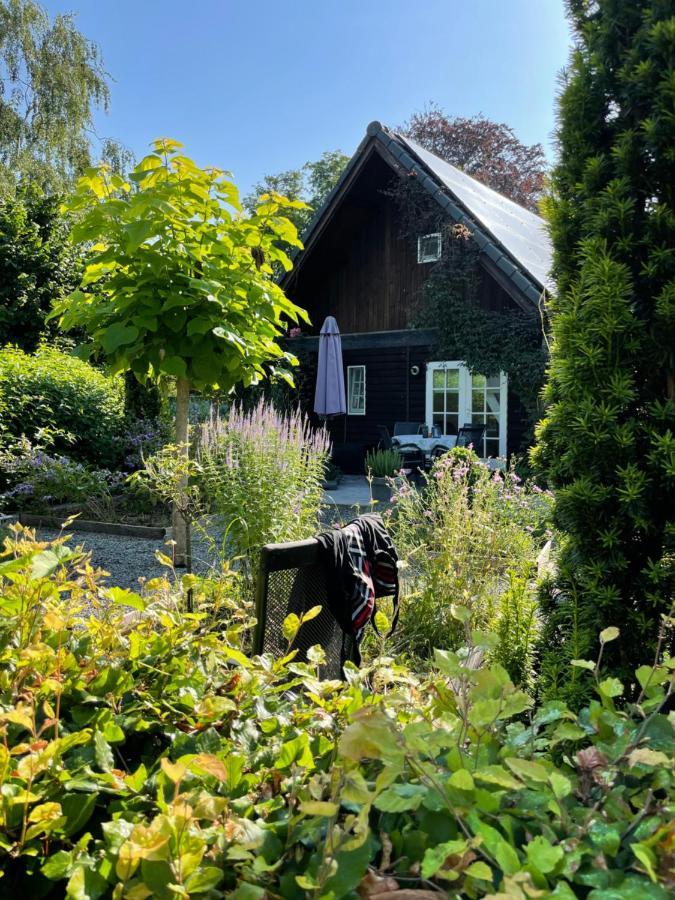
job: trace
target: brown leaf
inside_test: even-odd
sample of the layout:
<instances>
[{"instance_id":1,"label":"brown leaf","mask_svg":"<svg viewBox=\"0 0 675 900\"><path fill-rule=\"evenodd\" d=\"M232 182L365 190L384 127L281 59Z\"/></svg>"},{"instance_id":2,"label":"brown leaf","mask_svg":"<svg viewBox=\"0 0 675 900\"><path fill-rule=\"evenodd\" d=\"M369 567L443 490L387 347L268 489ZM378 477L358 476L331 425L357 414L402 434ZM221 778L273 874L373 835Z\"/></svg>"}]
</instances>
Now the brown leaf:
<instances>
[{"instance_id":1,"label":"brown leaf","mask_svg":"<svg viewBox=\"0 0 675 900\"><path fill-rule=\"evenodd\" d=\"M468 850L461 854L452 854L447 857L443 865L443 869L459 872L467 868L471 863L477 859L477 856L472 850Z\"/></svg>"},{"instance_id":2,"label":"brown leaf","mask_svg":"<svg viewBox=\"0 0 675 900\"><path fill-rule=\"evenodd\" d=\"M388 900L394 892L398 892L399 885L394 878L387 876L382 876L370 869L362 880L358 888L358 895L365 898L381 895L386 895Z\"/></svg>"},{"instance_id":3,"label":"brown leaf","mask_svg":"<svg viewBox=\"0 0 675 900\"><path fill-rule=\"evenodd\" d=\"M580 751L576 755L576 760L579 768L591 770L600 767L605 767L608 761L606 756L595 747L589 747Z\"/></svg>"},{"instance_id":4,"label":"brown leaf","mask_svg":"<svg viewBox=\"0 0 675 900\"><path fill-rule=\"evenodd\" d=\"M393 850L393 846L388 834L382 830L380 833L380 840L382 848L381 857L379 867L380 871L385 871L390 868Z\"/></svg>"}]
</instances>

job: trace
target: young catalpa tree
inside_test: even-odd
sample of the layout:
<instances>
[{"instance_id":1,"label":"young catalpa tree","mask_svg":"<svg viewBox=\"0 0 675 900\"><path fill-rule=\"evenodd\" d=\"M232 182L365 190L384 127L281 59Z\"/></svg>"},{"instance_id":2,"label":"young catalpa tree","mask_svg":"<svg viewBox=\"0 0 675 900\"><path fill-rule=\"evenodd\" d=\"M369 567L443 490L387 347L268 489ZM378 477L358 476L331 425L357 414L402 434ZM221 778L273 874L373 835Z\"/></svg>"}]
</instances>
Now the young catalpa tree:
<instances>
[{"instance_id":1,"label":"young catalpa tree","mask_svg":"<svg viewBox=\"0 0 675 900\"><path fill-rule=\"evenodd\" d=\"M298 361L276 343L285 330L284 320L308 320L305 312L290 301L272 278L274 263L290 269L290 260L277 244L300 246L295 227L282 212L304 205L266 194L250 217L242 216L237 188L220 169L202 169L180 152L181 144L169 139L154 142L154 150L137 165L127 180L103 166L87 170L66 208L77 218L70 238L89 247L81 287L54 308L63 329L84 328L90 339L85 352L104 357L113 372L131 371L142 382L176 381L176 444L188 454L188 403L191 389L226 392L238 384L249 386L268 376L293 382L290 367ZM174 512L175 563L184 565L188 525L182 526Z\"/></svg>"},{"instance_id":2,"label":"young catalpa tree","mask_svg":"<svg viewBox=\"0 0 675 900\"><path fill-rule=\"evenodd\" d=\"M628 678L650 647L656 647L658 630L668 625L675 584L675 138L673 61L675 57L675 18L672 0L598 1L570 0L569 8L576 41L559 108L559 162L554 171L548 213L555 252L556 295L551 302L553 344L546 398L549 412L540 427L535 460L544 467L557 491L556 521L566 534L560 561L560 579L545 608L543 675L551 693L579 700L580 680L569 679L569 658L595 657L596 634L607 626L620 626L621 638L606 646L605 662Z\"/></svg>"}]
</instances>

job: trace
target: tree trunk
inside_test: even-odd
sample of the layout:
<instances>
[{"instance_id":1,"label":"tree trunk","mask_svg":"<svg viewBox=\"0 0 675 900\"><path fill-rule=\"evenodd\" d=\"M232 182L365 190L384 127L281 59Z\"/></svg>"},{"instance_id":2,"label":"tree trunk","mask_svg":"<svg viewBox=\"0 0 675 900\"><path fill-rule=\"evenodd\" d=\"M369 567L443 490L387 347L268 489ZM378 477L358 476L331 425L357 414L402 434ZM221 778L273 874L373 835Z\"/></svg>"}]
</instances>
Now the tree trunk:
<instances>
[{"instance_id":1,"label":"tree trunk","mask_svg":"<svg viewBox=\"0 0 675 900\"><path fill-rule=\"evenodd\" d=\"M177 498L172 514L172 536L175 543L173 550L173 561L175 567L184 567L191 571L191 554L190 525L186 499L185 496ZM184 378L177 379L175 424L176 428L176 443L181 453L187 458L189 457L188 428L190 384L189 380ZM187 492L188 483L187 475L182 481L180 487L181 491Z\"/></svg>"}]
</instances>

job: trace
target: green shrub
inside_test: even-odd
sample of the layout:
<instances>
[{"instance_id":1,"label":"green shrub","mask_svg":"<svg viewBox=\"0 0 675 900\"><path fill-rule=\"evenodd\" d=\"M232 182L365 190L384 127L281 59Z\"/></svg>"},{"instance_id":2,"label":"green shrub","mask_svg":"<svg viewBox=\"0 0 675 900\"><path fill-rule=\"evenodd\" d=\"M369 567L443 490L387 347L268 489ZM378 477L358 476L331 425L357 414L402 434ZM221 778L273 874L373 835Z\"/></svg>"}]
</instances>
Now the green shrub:
<instances>
[{"instance_id":1,"label":"green shrub","mask_svg":"<svg viewBox=\"0 0 675 900\"><path fill-rule=\"evenodd\" d=\"M124 424L124 391L121 379L109 377L85 362L52 347L40 346L34 355L29 355L17 348L9 346L0 349L0 419L7 435L17 438L24 435L32 441L42 428L56 433L55 449L96 466L109 466L116 463L122 450L120 439ZM66 439L64 435L72 435L72 441Z\"/></svg>"},{"instance_id":2,"label":"green shrub","mask_svg":"<svg viewBox=\"0 0 675 900\"><path fill-rule=\"evenodd\" d=\"M570 658L583 653L605 622L616 622L630 638L610 647L608 665L626 682L644 648L654 645L661 617L675 592L675 287L675 210L673 188L675 15L669 0L635 0L623 2L568 3L575 44L559 105L559 162L554 169L547 211L553 243L556 290L549 302L553 336L551 362L546 390L547 414L540 427L534 463L546 472L556 492L556 521L567 536L560 555L560 579L545 601L546 623L542 641L544 689L580 704L585 698L566 694L582 686L565 680Z\"/></svg>"},{"instance_id":3,"label":"green shrub","mask_svg":"<svg viewBox=\"0 0 675 900\"><path fill-rule=\"evenodd\" d=\"M102 585L85 558L62 538L45 547L19 529L0 568L0 867L4 895L17 897L214 898L355 898L383 882L465 897L645 898L667 900L673 887L673 722L664 709L673 690L672 658L637 671L642 690L638 703L616 709L623 685L603 676L600 662L580 661L576 671L589 680L597 697L576 716L559 701L535 708L530 697L515 688L502 667L470 669L464 652L438 652L434 674L424 681L390 659L350 675L347 683L317 681L318 650L309 664L248 658L240 651L250 616L238 598L237 578L227 569L219 579L154 580L139 594ZM196 613L181 614L187 589L194 591ZM617 634L608 628L601 637L603 649Z\"/></svg>"},{"instance_id":4,"label":"green shrub","mask_svg":"<svg viewBox=\"0 0 675 900\"><path fill-rule=\"evenodd\" d=\"M365 471L374 477L394 477L399 473L403 465L403 458L397 450L393 449L378 449L367 453L365 459Z\"/></svg>"},{"instance_id":5,"label":"green shrub","mask_svg":"<svg viewBox=\"0 0 675 900\"><path fill-rule=\"evenodd\" d=\"M492 657L503 662L513 679L528 685L532 682L534 643L539 627L534 594L537 555L547 535L546 522L551 497L541 491L523 488L517 475L490 470L471 450L459 447L437 460L422 491L416 491L406 482L393 494L393 509L386 514L399 555L404 562L404 591L397 640L402 651L423 659L431 657L434 648L457 648L465 639L466 627L493 631L497 638Z\"/></svg>"}]
</instances>

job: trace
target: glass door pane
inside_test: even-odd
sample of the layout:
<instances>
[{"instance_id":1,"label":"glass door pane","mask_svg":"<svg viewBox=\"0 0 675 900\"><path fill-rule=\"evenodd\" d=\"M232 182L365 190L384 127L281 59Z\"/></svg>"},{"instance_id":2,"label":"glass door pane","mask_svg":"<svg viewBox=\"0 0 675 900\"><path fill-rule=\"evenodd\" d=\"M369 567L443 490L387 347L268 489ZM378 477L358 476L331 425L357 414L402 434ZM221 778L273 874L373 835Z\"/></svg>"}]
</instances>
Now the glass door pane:
<instances>
[{"instance_id":1,"label":"glass door pane","mask_svg":"<svg viewBox=\"0 0 675 900\"><path fill-rule=\"evenodd\" d=\"M456 434L459 426L460 392L460 368L450 368L434 368L432 374L432 391L431 402L432 424L438 427L442 435Z\"/></svg>"},{"instance_id":2,"label":"glass door pane","mask_svg":"<svg viewBox=\"0 0 675 900\"><path fill-rule=\"evenodd\" d=\"M489 378L474 372L471 376L471 423L485 425L486 429L480 448L476 448L483 458L500 456L501 420L501 385L499 376L490 376Z\"/></svg>"}]
</instances>

